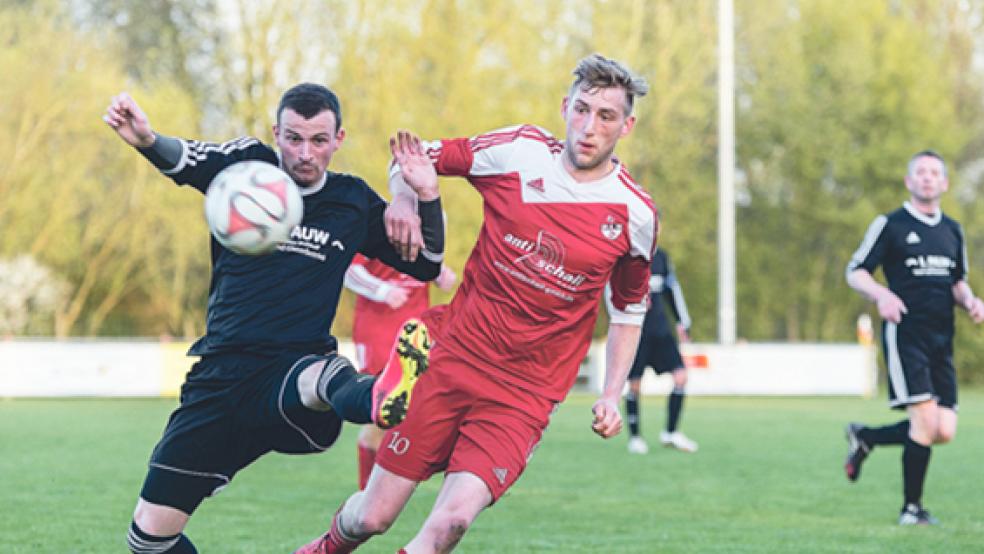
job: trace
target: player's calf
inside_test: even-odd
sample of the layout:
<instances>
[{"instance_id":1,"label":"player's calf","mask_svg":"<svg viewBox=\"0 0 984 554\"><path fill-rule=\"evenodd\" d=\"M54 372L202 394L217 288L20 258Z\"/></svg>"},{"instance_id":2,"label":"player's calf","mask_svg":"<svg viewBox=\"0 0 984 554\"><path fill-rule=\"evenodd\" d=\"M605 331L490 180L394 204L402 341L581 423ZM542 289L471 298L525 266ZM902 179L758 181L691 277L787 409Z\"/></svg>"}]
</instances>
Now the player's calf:
<instances>
[{"instance_id":1,"label":"player's calf","mask_svg":"<svg viewBox=\"0 0 984 554\"><path fill-rule=\"evenodd\" d=\"M294 554L346 554L355 550L373 536L385 532L392 523L392 520L385 522L381 521L377 523L375 528L371 528L372 522L363 521L361 526L362 532L355 532L348 526L342 526L342 514L345 509L346 504L355 501L357 495L362 493L356 493L334 514L329 530L323 535L295 551Z\"/></svg>"},{"instance_id":2,"label":"player's calf","mask_svg":"<svg viewBox=\"0 0 984 554\"><path fill-rule=\"evenodd\" d=\"M341 419L355 423L367 423L371 421L371 393L373 385L372 378L358 373L353 365L347 358L335 354L320 357L302 372L302 378L299 378L298 385L303 397L308 379L302 379L309 371L315 371L317 376L314 386L314 391L319 401L334 410ZM309 405L306 401L304 405L312 409L318 409Z\"/></svg>"}]
</instances>

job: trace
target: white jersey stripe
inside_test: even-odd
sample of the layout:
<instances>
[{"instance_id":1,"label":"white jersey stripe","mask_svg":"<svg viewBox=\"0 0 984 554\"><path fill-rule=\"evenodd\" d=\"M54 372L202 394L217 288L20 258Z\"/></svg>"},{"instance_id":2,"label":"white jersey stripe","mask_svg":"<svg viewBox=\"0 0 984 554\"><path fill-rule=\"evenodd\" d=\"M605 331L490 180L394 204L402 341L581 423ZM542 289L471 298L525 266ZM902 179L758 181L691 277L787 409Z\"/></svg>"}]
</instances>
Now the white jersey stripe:
<instances>
[{"instance_id":1,"label":"white jersey stripe","mask_svg":"<svg viewBox=\"0 0 984 554\"><path fill-rule=\"evenodd\" d=\"M209 153L214 152L219 152L224 154L228 154L235 150L243 150L259 143L257 139L253 137L244 136L222 143L215 143L203 142L192 140L181 140L182 150L181 158L178 163L174 168L162 171L165 175L173 175L188 167L196 166L200 162L206 160Z\"/></svg>"},{"instance_id":2,"label":"white jersey stripe","mask_svg":"<svg viewBox=\"0 0 984 554\"><path fill-rule=\"evenodd\" d=\"M670 285L674 305L679 315L679 321L682 326L689 329L691 325L691 321L681 287L678 281L674 279Z\"/></svg>"},{"instance_id":3,"label":"white jersey stripe","mask_svg":"<svg viewBox=\"0 0 984 554\"><path fill-rule=\"evenodd\" d=\"M969 260L967 252L967 244L966 239L964 235L962 227L958 227L958 230L962 247L961 258L961 266L963 274L963 279L965 282L968 278L969 272L970 271Z\"/></svg>"},{"instance_id":4,"label":"white jersey stripe","mask_svg":"<svg viewBox=\"0 0 984 554\"><path fill-rule=\"evenodd\" d=\"M878 215L870 225L858 249L852 256L846 269L845 275L848 275L855 270L858 269L870 253L888 222L886 215Z\"/></svg>"}]
</instances>

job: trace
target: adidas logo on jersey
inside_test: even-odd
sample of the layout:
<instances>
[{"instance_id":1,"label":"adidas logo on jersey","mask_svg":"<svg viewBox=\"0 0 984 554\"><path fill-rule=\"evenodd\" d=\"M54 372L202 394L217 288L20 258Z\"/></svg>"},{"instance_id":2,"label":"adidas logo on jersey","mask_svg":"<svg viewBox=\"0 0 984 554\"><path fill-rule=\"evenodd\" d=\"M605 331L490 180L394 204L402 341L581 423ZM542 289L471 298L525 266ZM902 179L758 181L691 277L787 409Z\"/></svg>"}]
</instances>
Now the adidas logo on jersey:
<instances>
[{"instance_id":1,"label":"adidas logo on jersey","mask_svg":"<svg viewBox=\"0 0 984 554\"><path fill-rule=\"evenodd\" d=\"M906 238L906 244L917 244L921 242L920 237L914 231L910 231Z\"/></svg>"},{"instance_id":2,"label":"adidas logo on jersey","mask_svg":"<svg viewBox=\"0 0 984 554\"><path fill-rule=\"evenodd\" d=\"M501 485L505 485L505 482L509 471L505 468L493 468L493 472L497 478Z\"/></svg>"},{"instance_id":3,"label":"adidas logo on jersey","mask_svg":"<svg viewBox=\"0 0 984 554\"><path fill-rule=\"evenodd\" d=\"M526 186L530 188L539 192L544 193L545 191L545 187L544 182L542 178L537 178L526 182Z\"/></svg>"}]
</instances>

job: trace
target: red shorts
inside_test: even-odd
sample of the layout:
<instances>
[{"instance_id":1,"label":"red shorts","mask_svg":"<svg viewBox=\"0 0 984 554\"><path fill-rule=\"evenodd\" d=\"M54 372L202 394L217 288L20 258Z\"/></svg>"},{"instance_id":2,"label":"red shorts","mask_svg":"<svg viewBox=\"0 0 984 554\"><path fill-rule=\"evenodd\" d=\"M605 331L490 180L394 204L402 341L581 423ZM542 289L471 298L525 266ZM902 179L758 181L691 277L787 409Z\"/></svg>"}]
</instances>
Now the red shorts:
<instances>
[{"instance_id":1,"label":"red shorts","mask_svg":"<svg viewBox=\"0 0 984 554\"><path fill-rule=\"evenodd\" d=\"M387 319L379 318L372 321L372 325L362 325L357 329L353 329L353 341L356 349L357 363L360 372L372 375L378 375L385 366L394 348L396 339L405 321L410 318L401 316Z\"/></svg>"},{"instance_id":2,"label":"red shorts","mask_svg":"<svg viewBox=\"0 0 984 554\"><path fill-rule=\"evenodd\" d=\"M384 469L413 481L424 481L435 473L444 470L448 473L465 471L480 477L490 490L494 503L519 478L538 444L555 406L554 402L530 392L499 382L436 346L431 353L430 367L417 384L408 414L403 423L387 432L378 451L376 461Z\"/></svg>"},{"instance_id":3,"label":"red shorts","mask_svg":"<svg viewBox=\"0 0 984 554\"><path fill-rule=\"evenodd\" d=\"M359 372L375 376L381 372L388 360L390 352L394 345L394 340L390 340L384 347L382 340L370 340L368 341L354 341L354 345L356 350L356 362Z\"/></svg>"}]
</instances>

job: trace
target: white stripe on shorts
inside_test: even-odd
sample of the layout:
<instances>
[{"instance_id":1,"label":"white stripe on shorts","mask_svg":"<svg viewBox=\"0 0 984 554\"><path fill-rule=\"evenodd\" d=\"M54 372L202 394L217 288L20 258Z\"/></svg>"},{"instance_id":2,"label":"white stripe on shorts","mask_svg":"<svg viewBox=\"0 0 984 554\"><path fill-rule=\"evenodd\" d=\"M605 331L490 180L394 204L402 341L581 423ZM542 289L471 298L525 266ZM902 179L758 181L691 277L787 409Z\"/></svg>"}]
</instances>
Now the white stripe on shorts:
<instances>
[{"instance_id":1,"label":"white stripe on shorts","mask_svg":"<svg viewBox=\"0 0 984 554\"><path fill-rule=\"evenodd\" d=\"M890 381L895 397L894 405L907 403L909 395L906 381L898 350L897 341L897 331L898 325L891 322L886 322L885 329L885 335L888 372L890 377Z\"/></svg>"},{"instance_id":2,"label":"white stripe on shorts","mask_svg":"<svg viewBox=\"0 0 984 554\"><path fill-rule=\"evenodd\" d=\"M911 396L907 385L906 376L900 358L897 343L897 336L898 324L886 321L885 332L887 362L891 385L895 394L895 399L889 402L890 407L895 407L914 404L928 400L933 399L934 395L929 392Z\"/></svg>"}]
</instances>

